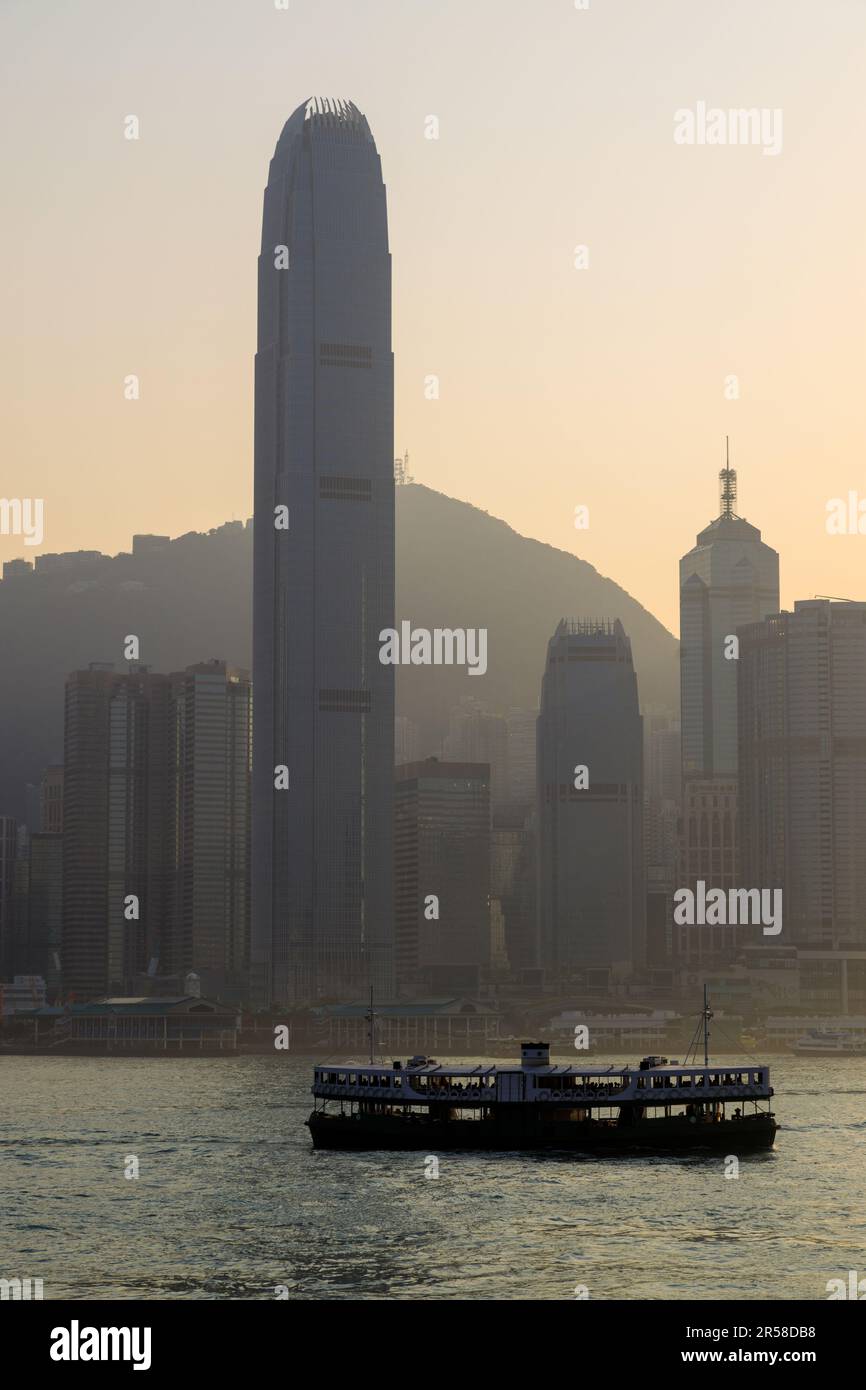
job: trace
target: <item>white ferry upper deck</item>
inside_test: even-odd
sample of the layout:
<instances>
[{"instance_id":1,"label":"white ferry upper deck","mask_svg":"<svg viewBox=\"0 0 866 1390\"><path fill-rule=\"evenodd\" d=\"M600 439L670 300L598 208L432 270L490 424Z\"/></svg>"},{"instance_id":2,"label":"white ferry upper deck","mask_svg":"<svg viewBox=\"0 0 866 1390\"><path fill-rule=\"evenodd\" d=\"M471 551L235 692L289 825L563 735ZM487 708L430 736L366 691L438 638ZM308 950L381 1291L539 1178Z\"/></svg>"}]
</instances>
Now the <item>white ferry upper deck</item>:
<instances>
[{"instance_id":1,"label":"white ferry upper deck","mask_svg":"<svg viewBox=\"0 0 866 1390\"><path fill-rule=\"evenodd\" d=\"M645 1106L688 1104L698 1101L769 1100L773 1094L767 1065L751 1063L681 1064L656 1056L645 1058L638 1064L611 1064L605 1067L550 1063L548 1043L523 1043L520 1064L460 1066L439 1063L434 1059L414 1057L407 1062L393 1061L391 1065L350 1063L317 1065L314 1070L313 1095L321 1099L380 1101L397 1105L457 1103L462 1107L536 1103L576 1105L589 1109L632 1102Z\"/></svg>"}]
</instances>

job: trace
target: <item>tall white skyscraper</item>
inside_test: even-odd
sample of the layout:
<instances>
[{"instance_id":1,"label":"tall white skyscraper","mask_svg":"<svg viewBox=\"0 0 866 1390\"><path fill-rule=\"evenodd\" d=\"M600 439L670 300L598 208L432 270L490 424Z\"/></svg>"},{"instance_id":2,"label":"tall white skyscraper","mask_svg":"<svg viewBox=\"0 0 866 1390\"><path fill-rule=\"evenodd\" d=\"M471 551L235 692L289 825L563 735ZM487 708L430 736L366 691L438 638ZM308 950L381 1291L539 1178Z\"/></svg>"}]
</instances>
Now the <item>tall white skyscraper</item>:
<instances>
[{"instance_id":1,"label":"tall white skyscraper","mask_svg":"<svg viewBox=\"0 0 866 1390\"><path fill-rule=\"evenodd\" d=\"M777 552L761 540L761 531L736 514L737 476L727 461L720 473L720 513L698 536L694 547L680 560L681 722L682 748L682 826L680 886L693 888L698 880L722 890L737 886L737 628L779 611L779 558ZM673 952L684 959L697 960L724 957L737 949L737 934L728 927L674 927Z\"/></svg>"}]
</instances>

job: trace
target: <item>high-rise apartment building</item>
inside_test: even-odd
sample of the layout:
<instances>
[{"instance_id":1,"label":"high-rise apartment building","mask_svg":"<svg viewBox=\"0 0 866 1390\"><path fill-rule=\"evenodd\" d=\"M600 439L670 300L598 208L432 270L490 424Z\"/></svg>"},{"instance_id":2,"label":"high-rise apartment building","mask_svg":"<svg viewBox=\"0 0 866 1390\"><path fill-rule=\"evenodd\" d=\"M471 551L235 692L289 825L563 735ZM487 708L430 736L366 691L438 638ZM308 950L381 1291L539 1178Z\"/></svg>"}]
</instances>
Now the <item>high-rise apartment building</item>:
<instances>
[{"instance_id":1,"label":"high-rise apartment building","mask_svg":"<svg viewBox=\"0 0 866 1390\"><path fill-rule=\"evenodd\" d=\"M173 899L171 921L160 968L163 973L182 974L193 969L202 979L207 996L230 989L243 993L249 965L249 865L252 701L249 673L229 667L223 661L208 661L172 675L174 760Z\"/></svg>"},{"instance_id":2,"label":"high-rise apartment building","mask_svg":"<svg viewBox=\"0 0 866 1390\"><path fill-rule=\"evenodd\" d=\"M121 672L100 665L69 675L66 690L63 832L31 838L30 916L32 943L40 952L39 969L48 979L56 950L54 865L62 843L62 972L64 989L82 998L129 991L135 976L199 974L213 993L245 993L249 943L249 853L251 752L251 692L248 674L210 660L169 676L138 667Z\"/></svg>"},{"instance_id":3,"label":"high-rise apartment building","mask_svg":"<svg viewBox=\"0 0 866 1390\"><path fill-rule=\"evenodd\" d=\"M62 968L64 989L81 998L128 991L131 979L159 957L170 904L170 793L171 679L139 667L117 674L111 667L92 665L88 670L71 673L66 684L64 755Z\"/></svg>"}]
</instances>

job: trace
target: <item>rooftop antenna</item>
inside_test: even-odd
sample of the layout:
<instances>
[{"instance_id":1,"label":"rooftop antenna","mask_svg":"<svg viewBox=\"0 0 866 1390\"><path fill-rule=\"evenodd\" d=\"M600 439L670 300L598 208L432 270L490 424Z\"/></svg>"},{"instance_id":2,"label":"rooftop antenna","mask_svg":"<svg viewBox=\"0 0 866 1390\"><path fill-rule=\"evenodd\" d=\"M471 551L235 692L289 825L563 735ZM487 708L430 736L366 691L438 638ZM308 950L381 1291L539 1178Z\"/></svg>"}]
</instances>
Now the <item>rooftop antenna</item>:
<instances>
[{"instance_id":1,"label":"rooftop antenna","mask_svg":"<svg viewBox=\"0 0 866 1390\"><path fill-rule=\"evenodd\" d=\"M720 490L720 519L731 520L735 518L735 509L737 498L737 476L736 471L730 467L729 454L729 438L726 434L726 461L724 469L720 470L719 476Z\"/></svg>"},{"instance_id":2,"label":"rooftop antenna","mask_svg":"<svg viewBox=\"0 0 866 1390\"><path fill-rule=\"evenodd\" d=\"M399 485L410 484L415 481L409 472L409 457L408 450L406 450L403 457L397 457L394 461L394 470L395 482Z\"/></svg>"}]
</instances>

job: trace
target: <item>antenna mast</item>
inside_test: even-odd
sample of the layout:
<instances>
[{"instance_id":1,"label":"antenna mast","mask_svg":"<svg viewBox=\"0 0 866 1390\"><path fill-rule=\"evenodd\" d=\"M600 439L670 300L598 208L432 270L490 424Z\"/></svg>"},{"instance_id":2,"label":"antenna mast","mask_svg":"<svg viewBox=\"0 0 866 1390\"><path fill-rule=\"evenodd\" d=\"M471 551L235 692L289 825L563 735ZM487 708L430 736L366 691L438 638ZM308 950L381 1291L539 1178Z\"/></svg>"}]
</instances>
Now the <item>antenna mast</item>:
<instances>
[{"instance_id":1,"label":"antenna mast","mask_svg":"<svg viewBox=\"0 0 866 1390\"><path fill-rule=\"evenodd\" d=\"M394 477L396 485L404 485L413 483L414 479L409 472L409 457L408 450L405 450L403 458L398 456L394 461Z\"/></svg>"},{"instance_id":2,"label":"antenna mast","mask_svg":"<svg viewBox=\"0 0 866 1390\"><path fill-rule=\"evenodd\" d=\"M729 520L734 519L736 514L735 510L737 498L737 476L736 471L730 467L729 454L729 437L726 435L726 460L725 467L719 472L720 494L720 519Z\"/></svg>"},{"instance_id":3,"label":"antenna mast","mask_svg":"<svg viewBox=\"0 0 866 1390\"><path fill-rule=\"evenodd\" d=\"M707 986L705 983L704 988L703 1026L704 1048L704 1067L708 1066L709 1021L713 1016L708 1004L708 993Z\"/></svg>"}]
</instances>

